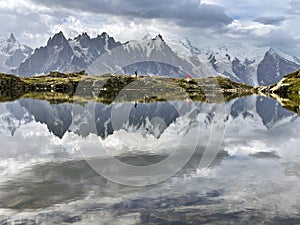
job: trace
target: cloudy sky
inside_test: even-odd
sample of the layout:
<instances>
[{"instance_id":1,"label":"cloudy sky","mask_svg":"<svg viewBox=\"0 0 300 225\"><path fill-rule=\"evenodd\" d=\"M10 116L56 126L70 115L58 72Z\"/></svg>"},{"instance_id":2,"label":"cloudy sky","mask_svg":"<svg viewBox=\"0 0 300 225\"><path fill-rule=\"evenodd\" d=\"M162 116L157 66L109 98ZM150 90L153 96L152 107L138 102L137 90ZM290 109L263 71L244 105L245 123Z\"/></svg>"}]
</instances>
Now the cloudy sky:
<instances>
[{"instance_id":1,"label":"cloudy sky","mask_svg":"<svg viewBox=\"0 0 300 225\"><path fill-rule=\"evenodd\" d=\"M161 33L167 40L187 37L202 46L209 46L219 44L223 42L237 42L248 43L260 46L269 46L278 47L287 52L300 56L300 31L297 27L300 23L300 0L254 0L250 1L230 0L103 0L0 0L0 36L7 37L10 32L14 33L18 40L32 47L37 47L45 44L49 37L60 30L64 32L67 37L73 37L83 32L88 32L92 37L105 31L118 40L123 41L134 39L140 39L148 33L154 34Z\"/></svg>"}]
</instances>

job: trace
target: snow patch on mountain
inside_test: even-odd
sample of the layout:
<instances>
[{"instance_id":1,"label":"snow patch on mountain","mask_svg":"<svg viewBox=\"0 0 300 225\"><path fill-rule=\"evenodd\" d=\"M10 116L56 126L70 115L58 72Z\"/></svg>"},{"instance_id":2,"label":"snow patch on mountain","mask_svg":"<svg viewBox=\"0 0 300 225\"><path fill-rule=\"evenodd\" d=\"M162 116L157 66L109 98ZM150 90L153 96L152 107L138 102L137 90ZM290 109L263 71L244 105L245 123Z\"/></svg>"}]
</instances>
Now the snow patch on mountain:
<instances>
[{"instance_id":1,"label":"snow patch on mountain","mask_svg":"<svg viewBox=\"0 0 300 225\"><path fill-rule=\"evenodd\" d=\"M177 55L166 43L161 35L157 35L155 38L140 40L129 41L120 46L115 48L111 50L110 54L105 54L99 57L88 69L88 73L93 75L97 75L108 72L113 73L125 73L124 68L131 71L128 67L132 65L138 69L136 70L142 70L146 65L153 68L153 71L148 70L150 74L143 74L146 75L155 74L161 70L157 69L164 64L164 70L169 72L177 69L178 71L192 71L193 66L189 64L184 60ZM172 74L163 74L168 76L172 76ZM185 76L185 72L179 76Z\"/></svg>"},{"instance_id":2,"label":"snow patch on mountain","mask_svg":"<svg viewBox=\"0 0 300 225\"><path fill-rule=\"evenodd\" d=\"M278 48L273 48L275 47L271 48L281 57L291 62L293 62L297 64L300 64L300 59L298 57L290 55L282 50Z\"/></svg>"}]
</instances>

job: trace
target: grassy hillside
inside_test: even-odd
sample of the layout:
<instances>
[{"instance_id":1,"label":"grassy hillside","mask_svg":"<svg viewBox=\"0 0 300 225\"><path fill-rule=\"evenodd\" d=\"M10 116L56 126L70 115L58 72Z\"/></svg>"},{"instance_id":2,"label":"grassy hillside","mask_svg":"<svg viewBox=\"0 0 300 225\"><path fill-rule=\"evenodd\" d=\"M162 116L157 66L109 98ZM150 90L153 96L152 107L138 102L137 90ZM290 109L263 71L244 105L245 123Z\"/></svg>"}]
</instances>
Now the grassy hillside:
<instances>
[{"instance_id":1,"label":"grassy hillside","mask_svg":"<svg viewBox=\"0 0 300 225\"><path fill-rule=\"evenodd\" d=\"M258 88L259 92L260 92L274 98L281 103L282 106L286 108L299 114L300 112L300 70L295 72L294 72L287 75L277 84L266 87L260 87Z\"/></svg>"},{"instance_id":2,"label":"grassy hillside","mask_svg":"<svg viewBox=\"0 0 300 225\"><path fill-rule=\"evenodd\" d=\"M295 112L300 113L300 70L293 73L289 74L283 78L281 86L278 90L275 91L276 94L280 96L281 100L286 108Z\"/></svg>"}]
</instances>

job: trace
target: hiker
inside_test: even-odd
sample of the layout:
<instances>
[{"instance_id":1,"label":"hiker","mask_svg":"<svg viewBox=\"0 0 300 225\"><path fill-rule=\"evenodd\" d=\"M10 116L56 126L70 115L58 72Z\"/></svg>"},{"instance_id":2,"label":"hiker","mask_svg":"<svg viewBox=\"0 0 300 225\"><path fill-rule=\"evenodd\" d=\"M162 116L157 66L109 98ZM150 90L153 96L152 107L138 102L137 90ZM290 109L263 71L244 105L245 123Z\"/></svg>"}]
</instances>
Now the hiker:
<instances>
[{"instance_id":1,"label":"hiker","mask_svg":"<svg viewBox=\"0 0 300 225\"><path fill-rule=\"evenodd\" d=\"M137 78L138 74L137 69L135 72L135 75Z\"/></svg>"},{"instance_id":2,"label":"hiker","mask_svg":"<svg viewBox=\"0 0 300 225\"><path fill-rule=\"evenodd\" d=\"M189 82L191 79L191 75L189 74L186 75L187 82Z\"/></svg>"}]
</instances>

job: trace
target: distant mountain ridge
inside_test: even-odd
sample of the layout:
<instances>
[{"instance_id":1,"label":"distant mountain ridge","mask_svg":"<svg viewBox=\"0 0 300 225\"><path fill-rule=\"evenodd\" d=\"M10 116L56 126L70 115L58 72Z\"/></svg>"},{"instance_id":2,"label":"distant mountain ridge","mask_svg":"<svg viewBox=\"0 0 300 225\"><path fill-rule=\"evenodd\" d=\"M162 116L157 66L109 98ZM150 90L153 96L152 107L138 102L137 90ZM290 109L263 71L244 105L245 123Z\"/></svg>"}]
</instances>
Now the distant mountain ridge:
<instances>
[{"instance_id":1,"label":"distant mountain ridge","mask_svg":"<svg viewBox=\"0 0 300 225\"><path fill-rule=\"evenodd\" d=\"M159 75L171 77L184 77L188 71L193 71L193 66L185 60L179 57L167 44L164 40L161 35L155 37L147 40L137 41L129 41L118 47L113 49L109 54L105 54L94 61L87 70L88 74L97 75L104 73L134 74L135 70L142 74L155 75Z\"/></svg>"},{"instance_id":2,"label":"distant mountain ridge","mask_svg":"<svg viewBox=\"0 0 300 225\"><path fill-rule=\"evenodd\" d=\"M196 47L188 41L189 45L181 44L192 54L202 58L207 58L215 71L229 78L234 81L241 82L256 86L261 85L263 86L273 84L278 82L287 74L297 70L300 68L300 61L297 57L286 54L278 49L270 48L259 48L245 44L235 43L225 43L213 48L208 48L202 49ZM183 51L179 48L178 53Z\"/></svg>"},{"instance_id":3,"label":"distant mountain ridge","mask_svg":"<svg viewBox=\"0 0 300 225\"><path fill-rule=\"evenodd\" d=\"M136 70L140 74L153 76L157 75L171 77L184 77L188 73L195 77L219 76L219 75L227 77L234 81L241 82L256 86L259 85L268 85L279 82L284 75L300 69L300 61L297 57L291 56L277 49L271 48L260 48L237 43L225 43L215 47L205 48L198 47L187 38L177 41L165 41L161 34L154 37L150 35L145 36L142 40L137 40L120 43L106 33L105 32L92 39L87 33L83 33L72 39L67 40L61 31L49 39L46 46L35 49L34 53L23 62L15 69L10 71L21 76L30 76L49 73L51 71L57 71L64 72L85 70L92 75L98 75L104 73L133 74Z\"/></svg>"},{"instance_id":4,"label":"distant mountain ridge","mask_svg":"<svg viewBox=\"0 0 300 225\"><path fill-rule=\"evenodd\" d=\"M95 60L104 53L108 52L115 47L121 45L121 42L117 42L106 33L91 39L86 32L72 39L67 40L62 32L59 32L49 39L46 46L36 49L30 58L23 62L18 69L11 71L21 76L29 76L48 73L51 71L59 71L63 72L72 71L77 71L85 69Z\"/></svg>"},{"instance_id":5,"label":"distant mountain ridge","mask_svg":"<svg viewBox=\"0 0 300 225\"><path fill-rule=\"evenodd\" d=\"M282 57L277 51L272 48L265 54L265 56L263 60L258 66L258 70L257 72L259 85L264 86L278 83L284 76L299 69L300 68L300 64L297 58L296 57L296 61L289 60L285 58Z\"/></svg>"},{"instance_id":6,"label":"distant mountain ridge","mask_svg":"<svg viewBox=\"0 0 300 225\"><path fill-rule=\"evenodd\" d=\"M19 67L20 64L33 53L33 49L25 45L20 44L15 37L14 34L11 33L8 39L0 39L0 71L5 72L7 72L12 69Z\"/></svg>"}]
</instances>

